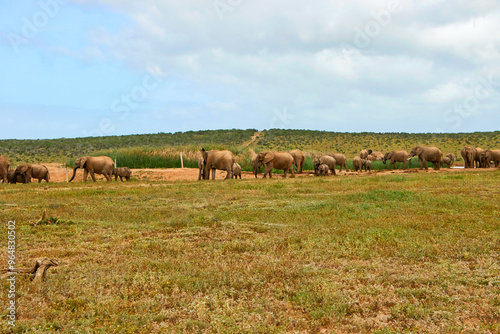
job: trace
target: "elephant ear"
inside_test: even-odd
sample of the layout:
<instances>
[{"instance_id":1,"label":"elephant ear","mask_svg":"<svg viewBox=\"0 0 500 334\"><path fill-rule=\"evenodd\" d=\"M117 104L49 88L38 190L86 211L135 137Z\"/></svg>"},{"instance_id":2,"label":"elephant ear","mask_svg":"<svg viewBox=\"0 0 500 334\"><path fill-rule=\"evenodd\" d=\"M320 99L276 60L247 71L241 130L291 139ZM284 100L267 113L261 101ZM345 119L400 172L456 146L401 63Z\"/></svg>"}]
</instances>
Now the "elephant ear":
<instances>
[{"instance_id":1,"label":"elephant ear","mask_svg":"<svg viewBox=\"0 0 500 334\"><path fill-rule=\"evenodd\" d=\"M264 157L263 163L266 164L273 160L274 158L274 153L272 152L267 152Z\"/></svg>"},{"instance_id":2,"label":"elephant ear","mask_svg":"<svg viewBox=\"0 0 500 334\"><path fill-rule=\"evenodd\" d=\"M202 146L201 151L203 158L203 160L206 161L208 156L208 153Z\"/></svg>"},{"instance_id":3,"label":"elephant ear","mask_svg":"<svg viewBox=\"0 0 500 334\"><path fill-rule=\"evenodd\" d=\"M80 164L78 165L82 168L84 168L86 163L87 163L88 157L82 157L80 160Z\"/></svg>"},{"instance_id":4,"label":"elephant ear","mask_svg":"<svg viewBox=\"0 0 500 334\"><path fill-rule=\"evenodd\" d=\"M391 152L388 152L386 156L386 159L391 159L393 155L393 154L392 150Z\"/></svg>"},{"instance_id":5,"label":"elephant ear","mask_svg":"<svg viewBox=\"0 0 500 334\"><path fill-rule=\"evenodd\" d=\"M24 165L22 165L17 167L15 172L19 174L23 174L27 172L30 166L26 164Z\"/></svg>"}]
</instances>

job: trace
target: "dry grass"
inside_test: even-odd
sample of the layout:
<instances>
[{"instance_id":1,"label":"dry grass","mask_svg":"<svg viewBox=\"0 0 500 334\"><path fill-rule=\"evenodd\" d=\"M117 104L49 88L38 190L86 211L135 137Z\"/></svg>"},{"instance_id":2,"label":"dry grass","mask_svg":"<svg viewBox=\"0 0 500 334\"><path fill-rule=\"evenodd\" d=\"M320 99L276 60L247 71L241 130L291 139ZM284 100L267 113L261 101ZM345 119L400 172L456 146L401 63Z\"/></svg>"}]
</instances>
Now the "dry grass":
<instances>
[{"instance_id":1,"label":"dry grass","mask_svg":"<svg viewBox=\"0 0 500 334\"><path fill-rule=\"evenodd\" d=\"M59 258L61 265L49 270L47 280L38 288L25 277L17 277L18 318L16 332L60 332L145 333L181 332L261 333L368 332L386 333L407 332L500 332L500 207L499 170L486 172L432 173L315 178L228 181L100 183L3 185L0 200L0 219L5 225L10 218L17 221L18 266L27 266L35 257ZM45 208L50 216L59 218L60 224L33 226L28 222L37 220ZM1 293L1 305L8 305L7 294ZM0 245L6 250L7 236L6 231ZM8 291L7 281L3 280L1 290ZM2 331L9 330L6 321L2 321ZM5 254L0 260L3 268L6 262Z\"/></svg>"}]
</instances>

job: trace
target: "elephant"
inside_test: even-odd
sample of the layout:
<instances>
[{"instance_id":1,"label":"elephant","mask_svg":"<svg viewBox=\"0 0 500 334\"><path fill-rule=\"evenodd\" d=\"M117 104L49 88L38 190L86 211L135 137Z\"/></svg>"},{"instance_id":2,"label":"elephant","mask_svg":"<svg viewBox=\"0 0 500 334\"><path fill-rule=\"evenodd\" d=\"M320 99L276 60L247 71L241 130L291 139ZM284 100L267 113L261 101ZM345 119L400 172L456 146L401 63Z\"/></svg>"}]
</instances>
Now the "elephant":
<instances>
[{"instance_id":1,"label":"elephant","mask_svg":"<svg viewBox=\"0 0 500 334\"><path fill-rule=\"evenodd\" d=\"M95 174L103 174L107 181L111 181L114 168L114 164L113 160L109 157L105 156L96 156L98 157L90 156L83 157L79 158L75 161L73 169L73 174L69 182L71 182L75 178L77 168L83 168L84 170L83 181L86 182L89 172L93 181L96 183Z\"/></svg>"},{"instance_id":2,"label":"elephant","mask_svg":"<svg viewBox=\"0 0 500 334\"><path fill-rule=\"evenodd\" d=\"M230 179L231 177L233 164L235 163L235 158L232 152L225 150L214 150L206 151L203 147L201 150L204 161L204 166L203 179L207 180L210 179L210 170L212 173L212 180L216 179L215 178L215 174L217 169L221 170L225 170L227 173L225 179Z\"/></svg>"},{"instance_id":3,"label":"elephant","mask_svg":"<svg viewBox=\"0 0 500 334\"><path fill-rule=\"evenodd\" d=\"M233 165L232 172L232 178L238 179L238 175L241 180L241 171L242 171L241 167L238 163L234 163Z\"/></svg>"},{"instance_id":4,"label":"elephant","mask_svg":"<svg viewBox=\"0 0 500 334\"><path fill-rule=\"evenodd\" d=\"M317 175L323 176L327 176L330 170L327 164L320 164L317 169L318 173Z\"/></svg>"},{"instance_id":5,"label":"elephant","mask_svg":"<svg viewBox=\"0 0 500 334\"><path fill-rule=\"evenodd\" d=\"M343 171L342 170L342 167L344 167L346 171L350 171L349 170L347 166L347 160L344 154L340 153L334 153L326 155L333 157L336 161L336 165L339 166L340 166L339 172Z\"/></svg>"},{"instance_id":6,"label":"elephant","mask_svg":"<svg viewBox=\"0 0 500 334\"><path fill-rule=\"evenodd\" d=\"M115 182L116 180L117 182L118 176L123 183L123 178L127 179L126 180L126 181L130 181L131 176L132 172L128 167L120 167L118 168L114 168L113 171L112 175L116 176L115 177Z\"/></svg>"},{"instance_id":7,"label":"elephant","mask_svg":"<svg viewBox=\"0 0 500 334\"><path fill-rule=\"evenodd\" d=\"M297 173L302 173L304 164L305 162L305 156L303 152L300 149L290 150L289 152L292 156L294 160L294 164L296 168Z\"/></svg>"},{"instance_id":8,"label":"elephant","mask_svg":"<svg viewBox=\"0 0 500 334\"><path fill-rule=\"evenodd\" d=\"M500 150L496 149L496 150L487 149L489 150L485 150L483 154L485 156L485 160L488 164L488 167L491 161L494 163L495 168L500 168Z\"/></svg>"},{"instance_id":9,"label":"elephant","mask_svg":"<svg viewBox=\"0 0 500 334\"><path fill-rule=\"evenodd\" d=\"M26 174L16 174L15 169L9 169L8 172L8 183L28 183L28 178Z\"/></svg>"},{"instance_id":10,"label":"elephant","mask_svg":"<svg viewBox=\"0 0 500 334\"><path fill-rule=\"evenodd\" d=\"M329 155L321 155L323 156L318 156L313 159L313 165L315 170L315 174L318 175L319 173L319 166L323 164L326 164L333 175L336 175L335 167L336 165L336 159Z\"/></svg>"},{"instance_id":11,"label":"elephant","mask_svg":"<svg viewBox=\"0 0 500 334\"><path fill-rule=\"evenodd\" d=\"M357 156L353 158L353 169L355 172L359 170L360 171L362 171L363 159L361 157Z\"/></svg>"},{"instance_id":12,"label":"elephant","mask_svg":"<svg viewBox=\"0 0 500 334\"><path fill-rule=\"evenodd\" d=\"M10 163L6 157L2 156L0 156L0 176L2 179L3 183L8 183L8 176Z\"/></svg>"},{"instance_id":13,"label":"elephant","mask_svg":"<svg viewBox=\"0 0 500 334\"><path fill-rule=\"evenodd\" d=\"M204 162L204 158L199 158L198 161L198 167L199 171L198 180L202 180L204 175L204 167L205 169Z\"/></svg>"},{"instance_id":14,"label":"elephant","mask_svg":"<svg viewBox=\"0 0 500 334\"><path fill-rule=\"evenodd\" d=\"M371 160L365 159L363 159L362 162L362 167L366 168L365 169L365 171L371 172L372 163Z\"/></svg>"},{"instance_id":15,"label":"elephant","mask_svg":"<svg viewBox=\"0 0 500 334\"><path fill-rule=\"evenodd\" d=\"M272 169L283 169L284 173L283 177L286 178L289 171L292 177L295 177L295 174L293 170L293 158L291 154L287 152L279 152L265 151L261 152L257 155L257 161L260 161L264 166L265 164L265 169L263 178L266 178L266 175L269 175L269 178L272 178Z\"/></svg>"},{"instance_id":16,"label":"elephant","mask_svg":"<svg viewBox=\"0 0 500 334\"><path fill-rule=\"evenodd\" d=\"M475 149L476 151L474 159L474 163L476 168L485 168L489 167L490 163L486 161L485 156L486 155L482 154L485 150L481 149L483 148L476 147Z\"/></svg>"},{"instance_id":17,"label":"elephant","mask_svg":"<svg viewBox=\"0 0 500 334\"><path fill-rule=\"evenodd\" d=\"M448 167L448 168L452 168L451 167L453 163L453 159L452 161L447 155L445 158L444 156L441 162L441 166L442 168L445 163Z\"/></svg>"},{"instance_id":18,"label":"elephant","mask_svg":"<svg viewBox=\"0 0 500 334\"><path fill-rule=\"evenodd\" d=\"M464 167L467 168L474 168L474 162L476 153L476 149L470 146L465 146L461 151L461 155L464 160Z\"/></svg>"},{"instance_id":19,"label":"elephant","mask_svg":"<svg viewBox=\"0 0 500 334\"><path fill-rule=\"evenodd\" d=\"M249 151L252 157L251 164L252 162L253 173L254 171L255 178L257 178L257 174L260 173L260 167L262 166L262 162L258 161L257 158L257 154L251 149L249 149Z\"/></svg>"},{"instance_id":20,"label":"elephant","mask_svg":"<svg viewBox=\"0 0 500 334\"><path fill-rule=\"evenodd\" d=\"M420 169L424 168L428 171L427 162L432 162L435 170L439 170L443 154L437 147L431 147L417 146L412 149L410 153L410 157L418 156Z\"/></svg>"},{"instance_id":21,"label":"elephant","mask_svg":"<svg viewBox=\"0 0 500 334\"><path fill-rule=\"evenodd\" d=\"M448 153L446 156L446 158L450 159L450 163L449 167L450 169L453 165L456 159L456 157L454 153Z\"/></svg>"},{"instance_id":22,"label":"elephant","mask_svg":"<svg viewBox=\"0 0 500 334\"><path fill-rule=\"evenodd\" d=\"M360 151L360 153L359 157L362 159L367 159L368 155L371 155L373 151L372 150L368 150L364 149Z\"/></svg>"},{"instance_id":23,"label":"elephant","mask_svg":"<svg viewBox=\"0 0 500 334\"><path fill-rule=\"evenodd\" d=\"M371 153L372 159L369 160L375 161L379 161L383 159L384 155L382 152L379 151L375 151Z\"/></svg>"},{"instance_id":24,"label":"elephant","mask_svg":"<svg viewBox=\"0 0 500 334\"><path fill-rule=\"evenodd\" d=\"M389 169L390 170L391 170L395 167L397 167L395 162L402 162L403 164L403 169L406 169L406 164L408 160L408 166L409 164L409 155L406 150L401 150L399 151L395 151L387 152L383 157L382 161L385 165L387 160L390 160Z\"/></svg>"},{"instance_id":25,"label":"elephant","mask_svg":"<svg viewBox=\"0 0 500 334\"><path fill-rule=\"evenodd\" d=\"M47 167L45 165L37 164L23 164L25 165L20 165L15 169L15 173L19 175L25 175L26 179L27 179L27 183L30 183L32 178L38 179L39 184L43 179L48 183L50 180L50 174Z\"/></svg>"}]
</instances>

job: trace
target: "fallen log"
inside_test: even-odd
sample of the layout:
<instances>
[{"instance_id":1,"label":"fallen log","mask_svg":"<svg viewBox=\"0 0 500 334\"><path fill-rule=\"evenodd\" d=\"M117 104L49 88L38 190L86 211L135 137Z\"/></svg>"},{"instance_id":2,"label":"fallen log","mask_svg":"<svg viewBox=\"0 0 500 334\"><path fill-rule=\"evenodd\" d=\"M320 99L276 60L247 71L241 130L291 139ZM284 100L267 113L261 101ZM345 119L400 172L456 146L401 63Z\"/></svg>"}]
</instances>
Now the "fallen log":
<instances>
[{"instance_id":1,"label":"fallen log","mask_svg":"<svg viewBox=\"0 0 500 334\"><path fill-rule=\"evenodd\" d=\"M10 276L18 274L29 274L34 275L33 282L43 281L45 277L45 273L51 266L58 266L57 260L46 258L42 259L37 259L32 269L26 268L2 269L2 273L5 273Z\"/></svg>"}]
</instances>

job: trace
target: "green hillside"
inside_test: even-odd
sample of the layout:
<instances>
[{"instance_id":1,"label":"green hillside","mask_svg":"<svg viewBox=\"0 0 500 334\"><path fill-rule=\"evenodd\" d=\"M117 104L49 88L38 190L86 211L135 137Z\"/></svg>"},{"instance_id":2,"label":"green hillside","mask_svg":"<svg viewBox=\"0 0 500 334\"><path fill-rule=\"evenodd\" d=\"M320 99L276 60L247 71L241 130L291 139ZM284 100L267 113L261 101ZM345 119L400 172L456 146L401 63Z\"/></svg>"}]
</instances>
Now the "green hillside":
<instances>
[{"instance_id":1,"label":"green hillside","mask_svg":"<svg viewBox=\"0 0 500 334\"><path fill-rule=\"evenodd\" d=\"M345 133L307 130L289 130L273 129L260 132L256 138L251 138L258 131L254 129L241 130L234 129L230 130L215 130L118 136L39 140L0 140L0 154L6 156L13 164L39 162L57 162L66 163L82 155L107 155L129 161L129 166L140 167L171 167L180 166L179 151L187 158L185 166L194 166L197 153L201 146L211 149L230 149L245 163L248 159L248 147L256 151L267 150L288 150L298 148L311 155L318 153L343 152L349 159L365 148L384 152L396 149L409 149L419 144L439 147L445 153L454 152L459 158L459 150L466 145L485 148L500 148L500 131L467 133L417 133ZM169 163L155 163L151 165L143 165L152 156L157 160L170 159Z\"/></svg>"}]
</instances>

